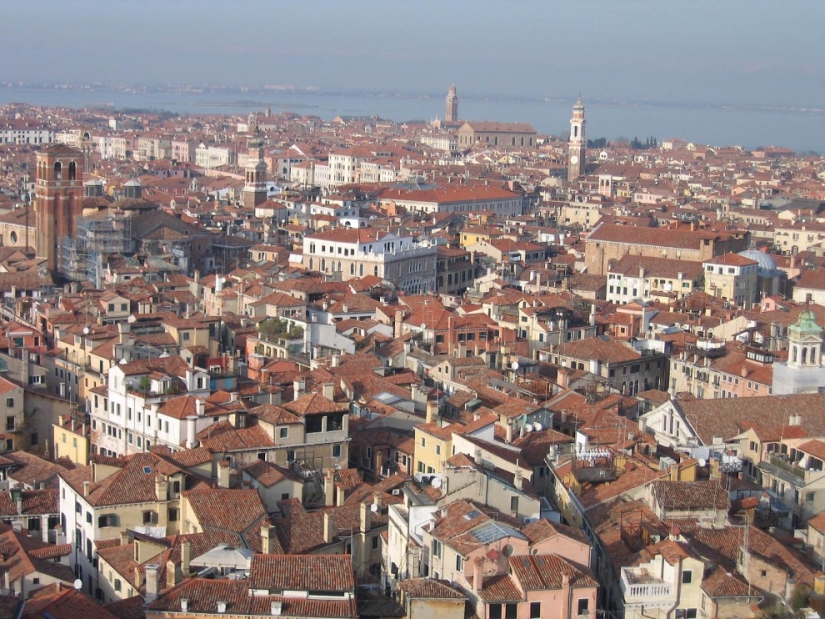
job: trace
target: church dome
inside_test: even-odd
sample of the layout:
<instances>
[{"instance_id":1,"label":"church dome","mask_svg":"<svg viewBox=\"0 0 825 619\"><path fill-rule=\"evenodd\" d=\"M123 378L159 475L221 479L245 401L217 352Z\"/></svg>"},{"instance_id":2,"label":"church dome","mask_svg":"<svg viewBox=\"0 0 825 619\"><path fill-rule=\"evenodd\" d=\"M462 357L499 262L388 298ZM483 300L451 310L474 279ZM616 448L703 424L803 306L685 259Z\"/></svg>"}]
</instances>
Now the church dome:
<instances>
[{"instance_id":1,"label":"church dome","mask_svg":"<svg viewBox=\"0 0 825 619\"><path fill-rule=\"evenodd\" d=\"M757 269L759 277L770 277L778 274L778 270L775 262L771 256L761 251L754 249L750 249L738 253L738 255L742 256L757 262Z\"/></svg>"}]
</instances>

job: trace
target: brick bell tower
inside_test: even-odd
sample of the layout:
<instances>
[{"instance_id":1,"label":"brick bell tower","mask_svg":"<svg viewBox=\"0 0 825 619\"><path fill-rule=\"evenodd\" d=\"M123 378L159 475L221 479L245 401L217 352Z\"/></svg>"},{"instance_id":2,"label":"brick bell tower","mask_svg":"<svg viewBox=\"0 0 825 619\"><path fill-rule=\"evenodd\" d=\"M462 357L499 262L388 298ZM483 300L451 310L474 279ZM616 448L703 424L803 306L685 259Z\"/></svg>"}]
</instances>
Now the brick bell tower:
<instances>
[{"instance_id":1,"label":"brick bell tower","mask_svg":"<svg viewBox=\"0 0 825 619\"><path fill-rule=\"evenodd\" d=\"M254 113L249 115L248 124L248 131L250 136L248 140L248 162L245 168L245 183L242 193L242 205L246 208L253 208L267 201L267 167L264 157L264 141L257 123L257 119Z\"/></svg>"},{"instance_id":2,"label":"brick bell tower","mask_svg":"<svg viewBox=\"0 0 825 619\"><path fill-rule=\"evenodd\" d=\"M62 144L53 144L43 148L36 156L35 206L37 255L46 259L47 269L56 274L61 268L64 239L76 237L76 228L78 220L82 215L84 191L83 181L84 169L84 155L81 151Z\"/></svg>"},{"instance_id":3,"label":"brick bell tower","mask_svg":"<svg viewBox=\"0 0 825 619\"><path fill-rule=\"evenodd\" d=\"M458 121L458 105L459 101L455 85L454 84L450 86L446 99L445 116L445 122L454 123Z\"/></svg>"}]
</instances>

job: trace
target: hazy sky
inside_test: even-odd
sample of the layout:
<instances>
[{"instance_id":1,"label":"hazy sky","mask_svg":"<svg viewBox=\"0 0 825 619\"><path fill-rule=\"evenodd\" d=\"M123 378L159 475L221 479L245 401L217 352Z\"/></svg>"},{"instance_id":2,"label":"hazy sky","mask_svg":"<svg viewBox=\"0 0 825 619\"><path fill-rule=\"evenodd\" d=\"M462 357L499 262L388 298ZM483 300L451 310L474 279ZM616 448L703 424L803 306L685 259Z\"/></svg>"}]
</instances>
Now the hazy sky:
<instances>
[{"instance_id":1,"label":"hazy sky","mask_svg":"<svg viewBox=\"0 0 825 619\"><path fill-rule=\"evenodd\" d=\"M590 97L661 101L822 107L825 100L825 43L821 30L825 20L825 3L821 0L582 0L558 2L551 0L407 0L260 0L4 0L1 12L5 26L0 41L0 79L67 81L118 81L136 83L292 84L369 91L441 93L454 81L462 94L548 95L567 98L580 91Z\"/></svg>"}]
</instances>

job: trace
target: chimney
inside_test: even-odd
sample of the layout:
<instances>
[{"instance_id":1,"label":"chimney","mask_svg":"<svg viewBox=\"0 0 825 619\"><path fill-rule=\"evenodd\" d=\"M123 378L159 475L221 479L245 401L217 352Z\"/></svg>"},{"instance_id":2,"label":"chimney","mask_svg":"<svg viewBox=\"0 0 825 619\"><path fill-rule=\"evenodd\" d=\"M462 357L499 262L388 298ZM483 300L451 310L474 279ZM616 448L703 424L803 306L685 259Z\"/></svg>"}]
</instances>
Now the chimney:
<instances>
[{"instance_id":1,"label":"chimney","mask_svg":"<svg viewBox=\"0 0 825 619\"><path fill-rule=\"evenodd\" d=\"M561 616L565 617L570 616L570 587L570 576L566 573L562 573L562 584L561 599L562 601Z\"/></svg>"},{"instance_id":2,"label":"chimney","mask_svg":"<svg viewBox=\"0 0 825 619\"><path fill-rule=\"evenodd\" d=\"M403 311L399 309L395 311L394 318L394 338L399 340L402 336L403 326Z\"/></svg>"},{"instance_id":3,"label":"chimney","mask_svg":"<svg viewBox=\"0 0 825 619\"><path fill-rule=\"evenodd\" d=\"M474 451L474 461L477 465L481 466L483 461L482 458L482 453L481 449L477 447Z\"/></svg>"},{"instance_id":4,"label":"chimney","mask_svg":"<svg viewBox=\"0 0 825 619\"><path fill-rule=\"evenodd\" d=\"M304 393L306 386L306 382L304 377L298 377L293 382L293 400L297 400L304 395Z\"/></svg>"},{"instance_id":5,"label":"chimney","mask_svg":"<svg viewBox=\"0 0 825 619\"><path fill-rule=\"evenodd\" d=\"M158 501L166 501L168 498L168 484L167 477L164 475L158 474L155 479L155 489L156 497Z\"/></svg>"},{"instance_id":6,"label":"chimney","mask_svg":"<svg viewBox=\"0 0 825 619\"><path fill-rule=\"evenodd\" d=\"M324 383L322 387L322 393L323 397L329 400L334 400L334 383Z\"/></svg>"},{"instance_id":7,"label":"chimney","mask_svg":"<svg viewBox=\"0 0 825 619\"><path fill-rule=\"evenodd\" d=\"M196 439L196 423L197 417L192 415L186 417L186 449L193 449L196 445L195 441Z\"/></svg>"},{"instance_id":8,"label":"chimney","mask_svg":"<svg viewBox=\"0 0 825 619\"><path fill-rule=\"evenodd\" d=\"M274 526L272 526L266 522L263 522L261 528L262 550L263 554L275 554L275 543L276 531Z\"/></svg>"},{"instance_id":9,"label":"chimney","mask_svg":"<svg viewBox=\"0 0 825 619\"><path fill-rule=\"evenodd\" d=\"M382 507L382 497L381 492L377 491L374 494L374 504L376 505L377 509L376 511L380 511Z\"/></svg>"},{"instance_id":10,"label":"chimney","mask_svg":"<svg viewBox=\"0 0 825 619\"><path fill-rule=\"evenodd\" d=\"M196 415L199 417L203 417L205 413L205 403L203 399L198 398L195 403L196 405Z\"/></svg>"},{"instance_id":11,"label":"chimney","mask_svg":"<svg viewBox=\"0 0 825 619\"><path fill-rule=\"evenodd\" d=\"M181 555L181 566L180 564L182 575L184 576L188 575L190 570L191 544L189 540L185 540L181 542L180 557Z\"/></svg>"},{"instance_id":12,"label":"chimney","mask_svg":"<svg viewBox=\"0 0 825 619\"><path fill-rule=\"evenodd\" d=\"M160 565L156 564L150 564L145 566L146 581L145 594L145 601L147 604L156 600L159 593L159 581L158 583Z\"/></svg>"},{"instance_id":13,"label":"chimney","mask_svg":"<svg viewBox=\"0 0 825 619\"><path fill-rule=\"evenodd\" d=\"M510 420L509 419L505 426L506 438L506 443L510 444L513 440L513 429L512 424Z\"/></svg>"},{"instance_id":14,"label":"chimney","mask_svg":"<svg viewBox=\"0 0 825 619\"><path fill-rule=\"evenodd\" d=\"M229 460L222 460L218 462L218 487L227 489L230 488L230 465Z\"/></svg>"},{"instance_id":15,"label":"chimney","mask_svg":"<svg viewBox=\"0 0 825 619\"><path fill-rule=\"evenodd\" d=\"M331 367L336 368L340 366L340 355L338 354L333 354L331 357Z\"/></svg>"},{"instance_id":16,"label":"chimney","mask_svg":"<svg viewBox=\"0 0 825 619\"><path fill-rule=\"evenodd\" d=\"M334 539L333 532L333 526L331 516L329 512L325 512L323 515L323 522L324 542L328 544L332 544Z\"/></svg>"},{"instance_id":17,"label":"chimney","mask_svg":"<svg viewBox=\"0 0 825 619\"><path fill-rule=\"evenodd\" d=\"M324 486L325 506L331 506L335 505L335 495L334 474L332 470L329 470L324 476Z\"/></svg>"},{"instance_id":18,"label":"chimney","mask_svg":"<svg viewBox=\"0 0 825 619\"><path fill-rule=\"evenodd\" d=\"M344 505L345 499L345 489L343 485L341 485L336 487L336 505L340 506Z\"/></svg>"},{"instance_id":19,"label":"chimney","mask_svg":"<svg viewBox=\"0 0 825 619\"><path fill-rule=\"evenodd\" d=\"M271 601L270 606L270 612L271 616L281 616L283 608L283 601Z\"/></svg>"},{"instance_id":20,"label":"chimney","mask_svg":"<svg viewBox=\"0 0 825 619\"><path fill-rule=\"evenodd\" d=\"M127 545L130 543L130 539L126 530L120 532L120 545L123 546Z\"/></svg>"},{"instance_id":21,"label":"chimney","mask_svg":"<svg viewBox=\"0 0 825 619\"><path fill-rule=\"evenodd\" d=\"M84 488L83 492L83 496L86 497L89 495L90 481L84 481L83 484L83 488Z\"/></svg>"},{"instance_id":22,"label":"chimney","mask_svg":"<svg viewBox=\"0 0 825 619\"><path fill-rule=\"evenodd\" d=\"M368 532L371 528L371 505L365 502L360 504L360 531L364 533Z\"/></svg>"},{"instance_id":23,"label":"chimney","mask_svg":"<svg viewBox=\"0 0 825 619\"><path fill-rule=\"evenodd\" d=\"M514 474L514 487L518 490L523 490L523 474L521 468L517 466L516 470Z\"/></svg>"},{"instance_id":24,"label":"chimney","mask_svg":"<svg viewBox=\"0 0 825 619\"><path fill-rule=\"evenodd\" d=\"M428 400L426 404L426 423L435 423L438 419L438 400Z\"/></svg>"},{"instance_id":25,"label":"chimney","mask_svg":"<svg viewBox=\"0 0 825 619\"><path fill-rule=\"evenodd\" d=\"M166 566L166 587L169 588L173 587L181 581L180 566L175 564L173 560L168 560Z\"/></svg>"},{"instance_id":26,"label":"chimney","mask_svg":"<svg viewBox=\"0 0 825 619\"><path fill-rule=\"evenodd\" d=\"M188 612L188 599L186 598L181 598L180 603L180 610L183 612Z\"/></svg>"},{"instance_id":27,"label":"chimney","mask_svg":"<svg viewBox=\"0 0 825 619\"><path fill-rule=\"evenodd\" d=\"M483 588L483 557L477 557L473 563L473 587L476 592L481 592Z\"/></svg>"},{"instance_id":28,"label":"chimney","mask_svg":"<svg viewBox=\"0 0 825 619\"><path fill-rule=\"evenodd\" d=\"M825 575L821 572L817 572L814 576L814 593L817 595L825 595Z\"/></svg>"}]
</instances>

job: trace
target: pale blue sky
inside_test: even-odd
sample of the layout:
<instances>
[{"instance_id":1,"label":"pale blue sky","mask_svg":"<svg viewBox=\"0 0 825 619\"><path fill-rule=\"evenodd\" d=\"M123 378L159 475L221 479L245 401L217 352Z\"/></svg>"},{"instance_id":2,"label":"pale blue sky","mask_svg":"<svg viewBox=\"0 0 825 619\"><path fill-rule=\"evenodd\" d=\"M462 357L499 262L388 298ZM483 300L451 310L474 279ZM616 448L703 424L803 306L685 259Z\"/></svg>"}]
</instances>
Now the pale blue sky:
<instances>
[{"instance_id":1,"label":"pale blue sky","mask_svg":"<svg viewBox=\"0 0 825 619\"><path fill-rule=\"evenodd\" d=\"M443 0L305 0L301 2L270 0L141 0L6 0L1 8L5 24L0 42L0 79L67 81L117 81L140 83L292 84L374 92L442 93L452 81L459 85L459 93L527 96L544 95L568 98L579 90L591 98L744 105L823 106L825 87L823 76L825 4L822 0L686 0L681 2L637 0Z\"/></svg>"}]
</instances>

